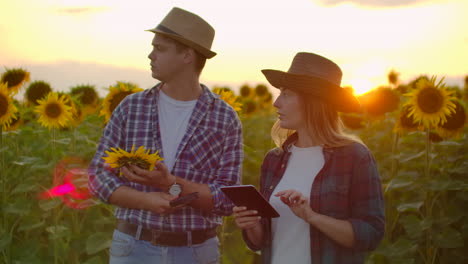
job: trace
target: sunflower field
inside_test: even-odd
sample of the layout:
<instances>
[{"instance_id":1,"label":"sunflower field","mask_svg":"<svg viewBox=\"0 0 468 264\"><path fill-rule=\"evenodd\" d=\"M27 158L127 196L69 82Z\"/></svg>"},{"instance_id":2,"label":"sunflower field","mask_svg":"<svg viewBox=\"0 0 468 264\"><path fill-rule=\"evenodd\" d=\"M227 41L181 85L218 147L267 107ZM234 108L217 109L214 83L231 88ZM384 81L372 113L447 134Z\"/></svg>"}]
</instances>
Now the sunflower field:
<instances>
[{"instance_id":1,"label":"sunflower field","mask_svg":"<svg viewBox=\"0 0 468 264\"><path fill-rule=\"evenodd\" d=\"M138 85L126 82L117 82L109 87L106 98L100 98L93 85L78 85L70 88L68 92L58 92L45 81L30 81L30 73L22 68L4 70L0 80L0 204L1 208L0 229L0 263L108 263L112 231L115 225L112 206L101 202L91 196L87 187L87 167L96 150L101 133L112 112L125 96L143 90ZM468 101L468 75L465 79L465 87L446 87L443 78L422 76L408 83L399 83L397 72L391 71L387 83L359 97L362 104L362 112L341 115L347 133L357 134L370 149L376 158L382 180L386 211L386 234L379 247L368 255L366 263L384 264L391 263L468 263L468 235L468 142L466 120L466 109ZM244 147L243 184L258 185L260 165L266 152L275 146L270 137L270 130L276 119L275 109L271 106L273 97L267 86L260 84L253 86L246 84L238 89L238 94L228 87L211 87L214 91L237 111L243 124ZM223 263L259 263L259 254L248 250L231 217L226 217L218 232ZM148 154L143 148L131 152ZM154 159L160 158L154 153Z\"/></svg>"}]
</instances>

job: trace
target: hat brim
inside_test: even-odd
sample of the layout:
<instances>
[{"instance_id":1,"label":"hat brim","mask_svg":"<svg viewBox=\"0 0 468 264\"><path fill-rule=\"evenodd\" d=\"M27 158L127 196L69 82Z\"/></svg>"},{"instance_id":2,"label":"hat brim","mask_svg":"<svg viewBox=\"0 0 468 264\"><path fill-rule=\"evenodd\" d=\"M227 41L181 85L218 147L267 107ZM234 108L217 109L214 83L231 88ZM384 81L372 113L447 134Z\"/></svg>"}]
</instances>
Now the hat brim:
<instances>
[{"instance_id":1,"label":"hat brim","mask_svg":"<svg viewBox=\"0 0 468 264\"><path fill-rule=\"evenodd\" d=\"M335 109L340 112L360 112L360 104L357 98L349 91L341 87L322 78L303 75L292 74L282 71L267 69L262 70L262 72L271 85L278 89L283 88L290 89L297 92L312 95L322 99L334 105Z\"/></svg>"},{"instance_id":2,"label":"hat brim","mask_svg":"<svg viewBox=\"0 0 468 264\"><path fill-rule=\"evenodd\" d=\"M166 32L156 28L152 29L145 30L153 33L157 33L166 36L192 48L204 56L208 59L213 58L216 54L216 53L199 45L198 44L187 39L175 33Z\"/></svg>"}]
</instances>

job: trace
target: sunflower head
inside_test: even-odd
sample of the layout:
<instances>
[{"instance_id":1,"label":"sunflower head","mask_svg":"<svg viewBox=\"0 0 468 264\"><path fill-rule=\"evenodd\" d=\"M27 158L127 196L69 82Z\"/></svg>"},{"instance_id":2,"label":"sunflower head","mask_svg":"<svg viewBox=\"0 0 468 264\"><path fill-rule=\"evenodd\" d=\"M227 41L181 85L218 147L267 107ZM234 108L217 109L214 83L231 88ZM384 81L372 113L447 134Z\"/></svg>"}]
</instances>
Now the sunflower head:
<instances>
[{"instance_id":1,"label":"sunflower head","mask_svg":"<svg viewBox=\"0 0 468 264\"><path fill-rule=\"evenodd\" d=\"M217 90L217 92L214 92L218 94L220 98L228 104L238 113L240 112L242 105L238 100L238 99L234 94L232 91L222 90Z\"/></svg>"},{"instance_id":2,"label":"sunflower head","mask_svg":"<svg viewBox=\"0 0 468 264\"><path fill-rule=\"evenodd\" d=\"M404 106L400 112L393 132L400 133L418 130L419 126L417 122L416 123L413 117L409 115L409 106Z\"/></svg>"},{"instance_id":3,"label":"sunflower head","mask_svg":"<svg viewBox=\"0 0 468 264\"><path fill-rule=\"evenodd\" d=\"M248 98L252 93L252 89L249 85L245 84L241 86L239 92L240 92L240 96L243 98Z\"/></svg>"},{"instance_id":4,"label":"sunflower head","mask_svg":"<svg viewBox=\"0 0 468 264\"><path fill-rule=\"evenodd\" d=\"M440 125L436 128L438 133L445 138L452 137L460 137L463 131L463 129L466 123L466 111L464 106L457 100L458 101L454 101L455 105L456 105L454 113L447 117L447 122L444 122L446 123Z\"/></svg>"},{"instance_id":5,"label":"sunflower head","mask_svg":"<svg viewBox=\"0 0 468 264\"><path fill-rule=\"evenodd\" d=\"M164 160L158 155L158 151L150 155L150 149L146 150L144 146L140 146L135 152L135 145L133 145L130 152L125 151L124 149L118 148L119 149L113 148L109 151L104 151L108 156L103 158L108 165L112 168L120 169L121 168L130 165L135 165L143 169L149 170L153 170L154 167L157 161Z\"/></svg>"},{"instance_id":6,"label":"sunflower head","mask_svg":"<svg viewBox=\"0 0 468 264\"><path fill-rule=\"evenodd\" d=\"M121 82L117 82L117 84L109 87L109 93L105 98L103 102L103 108L100 113L100 115L105 117L106 122L108 122L114 110L126 96L137 92L144 91L136 85L131 83Z\"/></svg>"},{"instance_id":7,"label":"sunflower head","mask_svg":"<svg viewBox=\"0 0 468 264\"><path fill-rule=\"evenodd\" d=\"M404 95L409 97L409 101L405 105L409 106L409 116L412 116L416 122L421 124L427 128L434 127L440 124L444 124L447 120L447 116L455 111L455 105L453 102L455 98L452 91L447 90L441 80L436 85L436 77L432 77L430 80L422 78L416 84L416 88Z\"/></svg>"},{"instance_id":8,"label":"sunflower head","mask_svg":"<svg viewBox=\"0 0 468 264\"><path fill-rule=\"evenodd\" d=\"M38 105L38 100L42 99L47 96L50 92L52 92L51 86L47 82L41 81L33 81L28 87L25 94L27 102L32 105Z\"/></svg>"},{"instance_id":9,"label":"sunflower head","mask_svg":"<svg viewBox=\"0 0 468 264\"><path fill-rule=\"evenodd\" d=\"M77 127L81 122L83 118L83 113L80 105L77 98L68 94L62 93L58 93L60 97L62 97L66 105L69 106L72 114L72 118L70 120L70 125L73 127Z\"/></svg>"},{"instance_id":10,"label":"sunflower head","mask_svg":"<svg viewBox=\"0 0 468 264\"><path fill-rule=\"evenodd\" d=\"M35 107L35 112L39 114L38 122L42 125L48 128L65 128L68 124L72 117L72 111L71 107L67 104L69 100L65 96L60 96L56 93L49 93L45 98L38 101L38 106Z\"/></svg>"},{"instance_id":11,"label":"sunflower head","mask_svg":"<svg viewBox=\"0 0 468 264\"><path fill-rule=\"evenodd\" d=\"M1 126L5 129L7 129L10 125L11 121L15 118L16 118L16 113L18 110L14 104L9 92L8 87L6 83L0 83L0 126Z\"/></svg>"},{"instance_id":12,"label":"sunflower head","mask_svg":"<svg viewBox=\"0 0 468 264\"><path fill-rule=\"evenodd\" d=\"M254 100L250 99L246 99L243 101L243 105L242 109L244 114L249 115L254 113L257 109L257 104Z\"/></svg>"},{"instance_id":13,"label":"sunflower head","mask_svg":"<svg viewBox=\"0 0 468 264\"><path fill-rule=\"evenodd\" d=\"M397 85L399 81L399 75L401 74L392 69L388 74L388 79L389 85L390 83L393 87L397 86Z\"/></svg>"},{"instance_id":14,"label":"sunflower head","mask_svg":"<svg viewBox=\"0 0 468 264\"><path fill-rule=\"evenodd\" d=\"M11 69L7 69L2 75L0 79L0 83L7 83L9 92L13 94L16 94L23 85L30 80L30 73L27 71L21 68L15 68Z\"/></svg>"},{"instance_id":15,"label":"sunflower head","mask_svg":"<svg viewBox=\"0 0 468 264\"><path fill-rule=\"evenodd\" d=\"M267 86L263 84L258 84L255 88L255 93L258 97L262 97L267 95L269 92Z\"/></svg>"},{"instance_id":16,"label":"sunflower head","mask_svg":"<svg viewBox=\"0 0 468 264\"><path fill-rule=\"evenodd\" d=\"M361 96L360 100L363 106L366 110L371 116L380 116L388 112L392 112L399 108L400 100L400 96L395 90L388 87L380 87L368 93Z\"/></svg>"},{"instance_id":17,"label":"sunflower head","mask_svg":"<svg viewBox=\"0 0 468 264\"><path fill-rule=\"evenodd\" d=\"M72 96L76 96L78 99L80 104L84 106L97 104L99 98L94 85L78 85L73 87L72 86L70 93Z\"/></svg>"}]
</instances>

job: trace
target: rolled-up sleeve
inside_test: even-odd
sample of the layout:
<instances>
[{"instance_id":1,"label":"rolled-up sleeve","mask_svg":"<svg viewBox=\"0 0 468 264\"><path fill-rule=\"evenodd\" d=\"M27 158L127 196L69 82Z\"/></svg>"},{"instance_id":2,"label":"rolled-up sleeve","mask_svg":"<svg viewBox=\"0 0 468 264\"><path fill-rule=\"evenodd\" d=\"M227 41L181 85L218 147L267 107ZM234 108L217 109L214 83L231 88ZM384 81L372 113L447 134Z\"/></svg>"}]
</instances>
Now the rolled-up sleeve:
<instances>
[{"instance_id":1,"label":"rolled-up sleeve","mask_svg":"<svg viewBox=\"0 0 468 264\"><path fill-rule=\"evenodd\" d=\"M114 191L121 186L129 183L117 175L115 170L108 166L102 158L108 155L104 152L111 149L111 147L115 148L124 147L123 141L124 137L124 132L123 134L125 115L124 106L123 102L117 106L103 132L96 152L88 168L88 173L89 177L88 184L89 189L92 194L104 202L109 203L109 198Z\"/></svg>"},{"instance_id":2,"label":"rolled-up sleeve","mask_svg":"<svg viewBox=\"0 0 468 264\"><path fill-rule=\"evenodd\" d=\"M216 179L211 183L208 184L211 191L214 205L213 212L214 214L227 216L232 214L232 209L234 205L223 193L220 188L224 186L239 185L241 182L241 169L243 157L242 125L238 118L233 118L233 122L228 127L227 132L223 146L222 156L220 159L220 164Z\"/></svg>"},{"instance_id":3,"label":"rolled-up sleeve","mask_svg":"<svg viewBox=\"0 0 468 264\"><path fill-rule=\"evenodd\" d=\"M353 249L366 251L375 249L384 236L385 225L384 204L381 182L376 163L371 154L367 152L354 167L352 188L351 195L351 217L350 221L354 232L354 242Z\"/></svg>"}]
</instances>

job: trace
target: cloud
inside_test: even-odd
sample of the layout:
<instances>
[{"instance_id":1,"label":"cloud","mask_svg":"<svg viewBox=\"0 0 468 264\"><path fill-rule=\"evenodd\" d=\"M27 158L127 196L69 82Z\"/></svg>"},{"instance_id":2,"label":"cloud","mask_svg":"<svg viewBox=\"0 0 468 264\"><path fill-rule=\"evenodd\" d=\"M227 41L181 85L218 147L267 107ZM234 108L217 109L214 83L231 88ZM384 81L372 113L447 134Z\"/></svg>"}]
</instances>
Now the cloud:
<instances>
[{"instance_id":1,"label":"cloud","mask_svg":"<svg viewBox=\"0 0 468 264\"><path fill-rule=\"evenodd\" d=\"M106 7L66 7L62 8L59 8L55 9L56 12L60 14L71 15L79 15L96 13L103 12L107 11L109 9Z\"/></svg>"},{"instance_id":2,"label":"cloud","mask_svg":"<svg viewBox=\"0 0 468 264\"><path fill-rule=\"evenodd\" d=\"M376 7L398 7L414 5L424 2L434 2L434 0L317 0L315 1L319 3L327 6L340 4L345 3L351 3L359 6Z\"/></svg>"}]
</instances>

